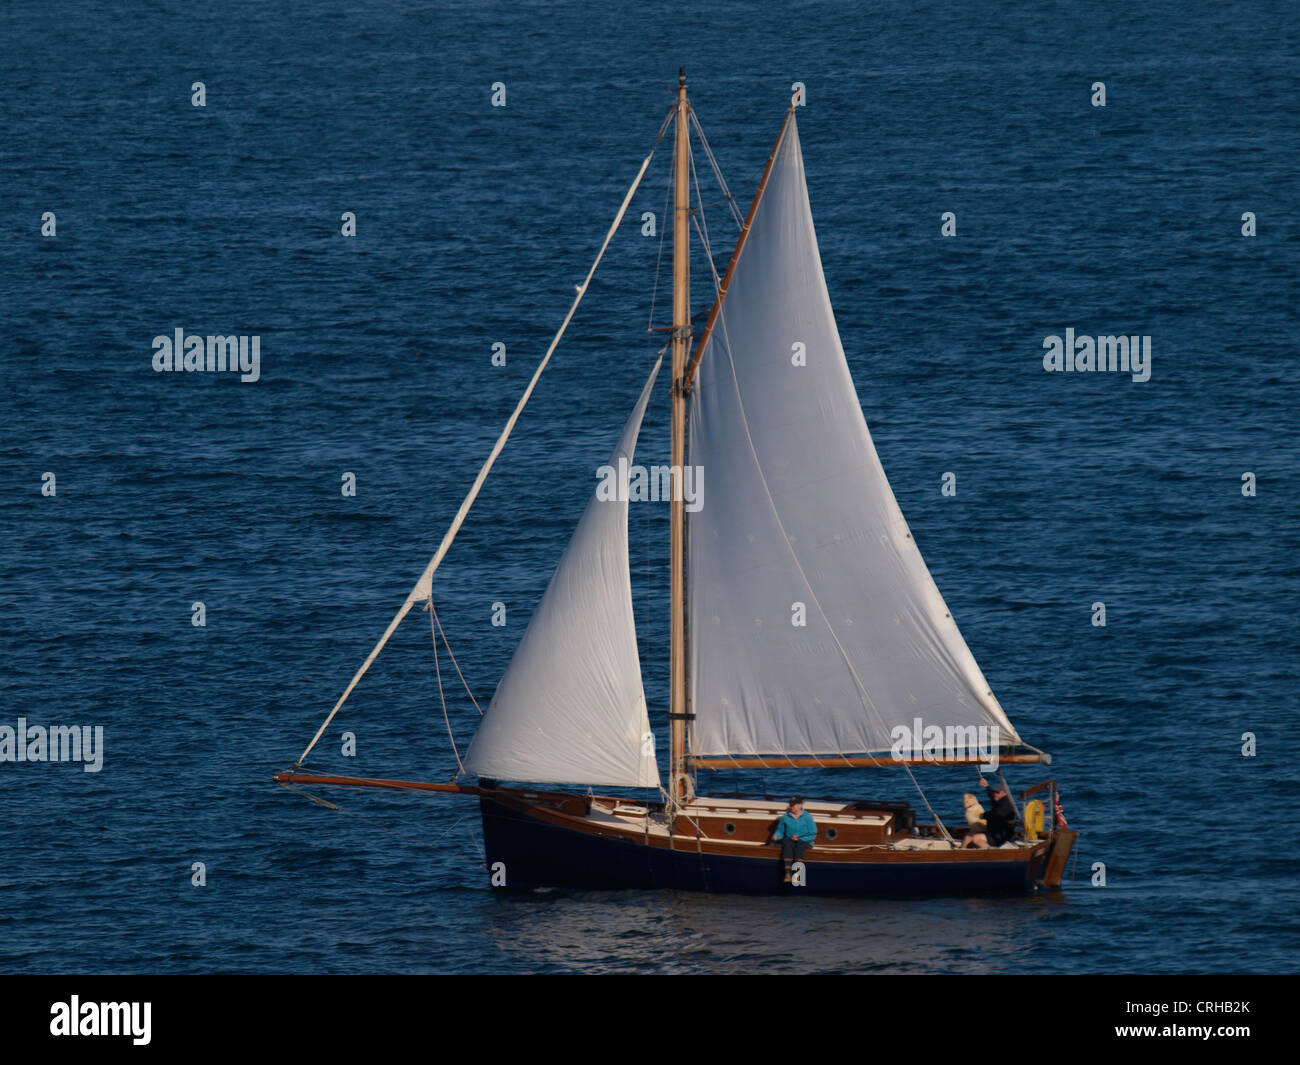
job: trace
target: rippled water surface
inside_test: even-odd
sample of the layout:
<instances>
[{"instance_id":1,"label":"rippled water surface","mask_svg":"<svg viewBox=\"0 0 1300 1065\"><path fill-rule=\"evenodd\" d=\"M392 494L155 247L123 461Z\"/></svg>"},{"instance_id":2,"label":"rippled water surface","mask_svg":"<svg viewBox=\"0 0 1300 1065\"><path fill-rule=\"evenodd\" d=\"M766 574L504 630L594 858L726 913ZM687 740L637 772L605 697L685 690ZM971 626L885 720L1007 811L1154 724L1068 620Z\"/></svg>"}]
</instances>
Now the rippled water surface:
<instances>
[{"instance_id":1,"label":"rippled water surface","mask_svg":"<svg viewBox=\"0 0 1300 1065\"><path fill-rule=\"evenodd\" d=\"M1299 473L1297 20L1291 3L997 6L809 4L404 4L359 0L329 14L294 4L8 4L0 15L0 174L7 224L0 250L0 471L1 723L102 724L105 767L0 762L0 967L6 971L927 972L1293 971L1300 934L1293 834L1300 543L1293 483ZM348 793L333 812L271 783L305 745L430 556L564 312L665 113L679 63L727 182L747 205L796 79L808 85L800 129L824 267L849 363L884 466L939 586L1008 714L1028 740L1052 752L1079 851L1065 893L1027 898L852 901L551 892L501 898L488 891L472 799ZM640 235L642 212L663 213L667 155L658 156L598 279L436 581L440 616L479 701L490 697L664 336L646 333L659 242ZM434 676L427 616L414 611L328 733L313 764L334 771L440 780L455 772ZM666 512L633 507L630 535L642 660L653 717L666 696ZM261 381L153 372L151 338L177 329L261 336ZM1043 372L1042 340L1065 331L1151 335L1152 379ZM773 773L709 786L915 798L905 777ZM931 801L953 818L974 774L920 773ZM641 461L667 461L667 405L661 392L642 432ZM448 710L462 751L479 716L451 677ZM736 231L716 201L706 213L721 269ZM695 304L708 306L707 266L696 260ZM938 236L942 212L957 214L957 238ZM357 734L357 757L340 757L341 732ZM357 237L339 235L342 212L356 212ZM507 107L488 106L493 82L507 85ZM1089 106L1093 82L1106 82L1107 107ZM939 494L944 471L957 473L957 497ZM494 601L508 604L507 626L489 624Z\"/></svg>"}]
</instances>

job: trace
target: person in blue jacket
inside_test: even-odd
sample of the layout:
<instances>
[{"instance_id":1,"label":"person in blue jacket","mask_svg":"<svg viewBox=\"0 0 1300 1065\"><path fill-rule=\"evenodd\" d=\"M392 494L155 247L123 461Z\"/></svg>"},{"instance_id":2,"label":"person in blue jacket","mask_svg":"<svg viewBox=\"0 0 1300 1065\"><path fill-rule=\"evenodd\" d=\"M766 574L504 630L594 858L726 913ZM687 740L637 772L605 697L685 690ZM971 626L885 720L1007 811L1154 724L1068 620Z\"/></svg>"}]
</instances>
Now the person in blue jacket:
<instances>
[{"instance_id":1,"label":"person in blue jacket","mask_svg":"<svg viewBox=\"0 0 1300 1065\"><path fill-rule=\"evenodd\" d=\"M818 830L812 815L804 811L803 801L802 797L797 796L790 799L787 812L778 820L769 842L781 844L784 867L784 882L790 882L792 862L801 860L806 850L812 846Z\"/></svg>"}]
</instances>

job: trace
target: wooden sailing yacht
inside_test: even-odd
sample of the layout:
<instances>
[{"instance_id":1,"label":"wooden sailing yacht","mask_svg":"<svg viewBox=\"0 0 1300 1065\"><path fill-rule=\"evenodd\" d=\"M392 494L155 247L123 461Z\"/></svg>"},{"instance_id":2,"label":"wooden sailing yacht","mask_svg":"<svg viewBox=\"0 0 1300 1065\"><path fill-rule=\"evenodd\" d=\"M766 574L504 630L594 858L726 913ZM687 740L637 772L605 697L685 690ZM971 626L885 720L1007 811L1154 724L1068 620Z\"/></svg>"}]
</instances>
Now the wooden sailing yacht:
<instances>
[{"instance_id":1,"label":"wooden sailing yacht","mask_svg":"<svg viewBox=\"0 0 1300 1065\"><path fill-rule=\"evenodd\" d=\"M646 157L571 308L428 567L303 754L278 782L397 788L476 795L481 805L487 868L494 887L669 888L720 892L858 895L1058 886L1076 834L1064 825L1052 780L1020 793L1045 795L1050 813L1045 833L1028 805L1024 836L993 850L960 847L966 828L919 822L909 802L848 799L807 801L820 831L789 884L769 835L785 804L770 797L698 795L695 774L711 769L904 767L935 761L972 768L991 756L952 741L985 730L996 737L999 763L1049 763L1050 757L1022 740L997 701L945 606L903 518L875 451L844 356L821 268L792 101L703 328L693 352L688 259L692 205L689 178L691 108L683 75L661 134L674 130L673 323L671 334L672 467L679 476L688 461L710 474L702 507L688 519L680 489L671 500L669 757L666 789L661 782L638 658L627 549L627 496L591 499L491 701L456 779L435 783L311 774L304 761L407 611L432 597L432 578L576 309L655 152ZM660 364L656 361L609 461L629 467ZM644 801L592 793L594 788L653 788L658 797Z\"/></svg>"}]
</instances>

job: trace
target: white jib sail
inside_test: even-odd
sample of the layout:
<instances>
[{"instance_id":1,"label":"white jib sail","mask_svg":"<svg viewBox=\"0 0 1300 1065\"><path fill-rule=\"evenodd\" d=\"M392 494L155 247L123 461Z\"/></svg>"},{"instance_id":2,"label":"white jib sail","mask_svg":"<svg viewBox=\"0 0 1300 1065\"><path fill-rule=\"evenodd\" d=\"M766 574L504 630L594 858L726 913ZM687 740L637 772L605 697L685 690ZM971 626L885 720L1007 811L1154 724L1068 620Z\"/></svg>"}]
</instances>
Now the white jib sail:
<instances>
[{"instance_id":1,"label":"white jib sail","mask_svg":"<svg viewBox=\"0 0 1300 1065\"><path fill-rule=\"evenodd\" d=\"M689 659L694 721L691 747L694 755L822 755L888 752L904 729L937 727L964 740L984 726L986 739L1004 744L1020 742L947 610L907 526L877 457L844 355L824 279L808 198L797 128L792 118L704 353L691 402L689 461L707 472L702 508L689 516Z\"/></svg>"},{"instance_id":2,"label":"white jib sail","mask_svg":"<svg viewBox=\"0 0 1300 1065\"><path fill-rule=\"evenodd\" d=\"M503 677L465 758L466 769L480 776L515 781L610 786L657 787L660 781L644 693L634 623L627 544L628 499L600 500L594 492ZM640 426L660 363L656 362L609 463L617 470L622 456L630 467Z\"/></svg>"}]
</instances>

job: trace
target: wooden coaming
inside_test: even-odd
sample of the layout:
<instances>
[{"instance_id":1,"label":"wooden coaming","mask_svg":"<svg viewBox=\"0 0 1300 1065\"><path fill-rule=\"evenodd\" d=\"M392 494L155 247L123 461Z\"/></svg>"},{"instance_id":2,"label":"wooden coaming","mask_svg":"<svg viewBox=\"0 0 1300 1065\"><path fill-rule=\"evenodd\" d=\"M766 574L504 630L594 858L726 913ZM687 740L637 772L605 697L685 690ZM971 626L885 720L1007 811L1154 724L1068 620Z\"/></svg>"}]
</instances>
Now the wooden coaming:
<instances>
[{"instance_id":1,"label":"wooden coaming","mask_svg":"<svg viewBox=\"0 0 1300 1065\"><path fill-rule=\"evenodd\" d=\"M550 824L604 838L620 839L653 847L710 854L780 859L780 846L741 838L715 838L702 834L669 833L666 826L648 815L647 805L609 797L579 797L591 807L586 815L574 812L575 806L556 793L527 793L502 789L488 792L494 800L507 807ZM959 862L1006 862L1027 864L1046 855L1052 841L1046 840L1034 846L1009 849L896 849L886 844L848 843L843 840L826 841L824 828L840 822L814 809L814 817L819 823L818 841L803 858L807 862L895 862L908 863ZM716 815L716 800L703 800L684 809L683 817L696 813L708 818ZM784 808L783 804L772 804L772 824ZM822 805L809 801L807 809ZM619 816L619 807L629 812ZM842 808L853 804L831 804Z\"/></svg>"}]
</instances>

